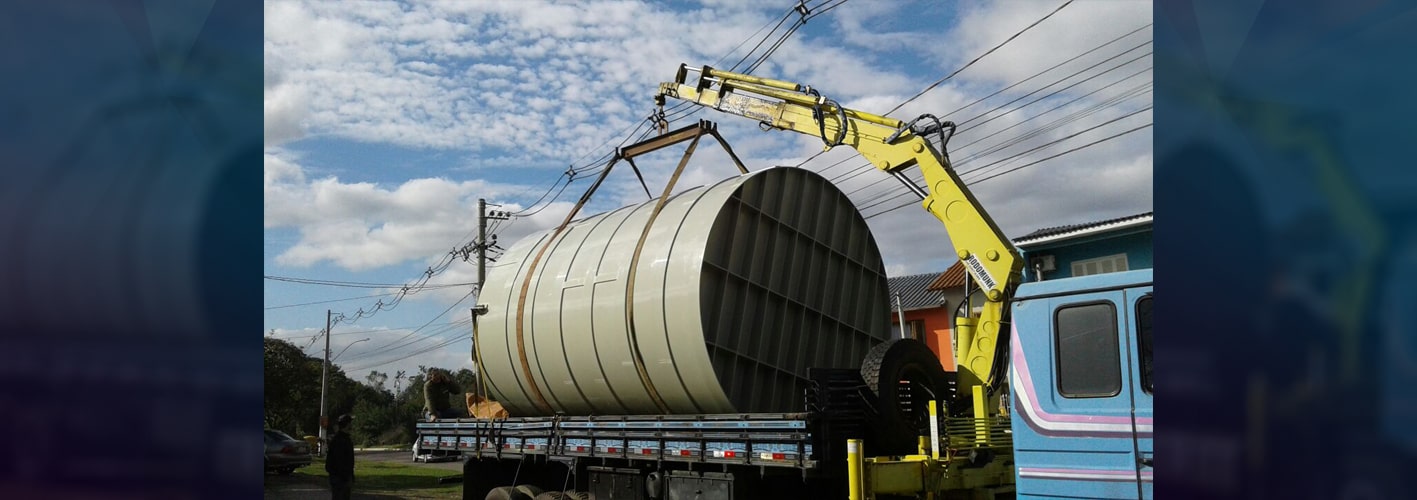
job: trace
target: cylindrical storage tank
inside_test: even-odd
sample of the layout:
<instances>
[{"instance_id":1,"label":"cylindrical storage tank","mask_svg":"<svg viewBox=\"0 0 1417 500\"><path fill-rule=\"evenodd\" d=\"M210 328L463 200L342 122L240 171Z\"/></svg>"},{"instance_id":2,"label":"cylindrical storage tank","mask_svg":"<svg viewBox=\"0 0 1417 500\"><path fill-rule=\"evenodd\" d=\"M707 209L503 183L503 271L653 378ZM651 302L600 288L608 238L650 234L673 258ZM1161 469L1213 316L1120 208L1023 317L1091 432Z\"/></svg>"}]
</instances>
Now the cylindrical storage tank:
<instances>
[{"instance_id":1,"label":"cylindrical storage tank","mask_svg":"<svg viewBox=\"0 0 1417 500\"><path fill-rule=\"evenodd\" d=\"M489 309L479 321L478 348L489 394L515 416L549 415L678 414L801 411L808 367L857 368L869 349L889 337L887 281L880 253L862 216L839 190L820 175L798 168L770 168L675 194L649 223L656 201L574 221L557 237L552 230L529 236L512 245L490 270L479 302Z\"/></svg>"}]
</instances>

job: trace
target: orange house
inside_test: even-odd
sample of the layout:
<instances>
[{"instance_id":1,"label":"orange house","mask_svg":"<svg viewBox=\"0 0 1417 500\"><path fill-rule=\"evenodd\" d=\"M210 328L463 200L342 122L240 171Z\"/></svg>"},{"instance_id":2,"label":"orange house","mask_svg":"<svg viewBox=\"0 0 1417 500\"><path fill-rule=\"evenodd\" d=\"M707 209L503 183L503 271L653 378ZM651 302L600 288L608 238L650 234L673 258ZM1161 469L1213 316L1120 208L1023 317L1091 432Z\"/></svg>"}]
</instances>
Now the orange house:
<instances>
[{"instance_id":1,"label":"orange house","mask_svg":"<svg viewBox=\"0 0 1417 500\"><path fill-rule=\"evenodd\" d=\"M892 332L895 337L901 336L900 317L905 316L905 336L923 341L940 359L946 371L955 371L953 340L953 310L962 299L964 268L958 262L943 273L929 273L888 278L891 297L891 312Z\"/></svg>"}]
</instances>

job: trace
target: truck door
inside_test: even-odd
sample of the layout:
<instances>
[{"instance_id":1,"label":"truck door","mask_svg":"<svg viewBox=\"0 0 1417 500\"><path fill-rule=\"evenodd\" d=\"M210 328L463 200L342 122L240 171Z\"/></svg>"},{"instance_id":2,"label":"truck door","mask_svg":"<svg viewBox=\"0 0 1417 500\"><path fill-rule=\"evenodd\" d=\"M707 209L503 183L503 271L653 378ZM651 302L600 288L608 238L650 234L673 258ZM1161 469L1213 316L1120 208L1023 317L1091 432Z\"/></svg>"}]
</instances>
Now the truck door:
<instances>
[{"instance_id":1,"label":"truck door","mask_svg":"<svg viewBox=\"0 0 1417 500\"><path fill-rule=\"evenodd\" d=\"M1130 304L1131 332L1130 338L1131 350L1133 415L1138 462L1137 461L1139 485L1142 498L1153 499L1153 401L1152 378L1152 330L1151 325L1153 293L1151 287L1127 290L1126 297Z\"/></svg>"},{"instance_id":2,"label":"truck door","mask_svg":"<svg viewBox=\"0 0 1417 500\"><path fill-rule=\"evenodd\" d=\"M1054 498L1135 499L1150 496L1150 485L1144 486L1139 475L1139 443L1136 433L1138 420L1134 415L1134 384L1133 309L1125 290L1118 289L1048 297L1018 302L1015 308L1016 343L1012 348L1013 390L1016 400L1013 415L1018 498ZM1147 393L1146 422L1150 422L1150 399Z\"/></svg>"}]
</instances>

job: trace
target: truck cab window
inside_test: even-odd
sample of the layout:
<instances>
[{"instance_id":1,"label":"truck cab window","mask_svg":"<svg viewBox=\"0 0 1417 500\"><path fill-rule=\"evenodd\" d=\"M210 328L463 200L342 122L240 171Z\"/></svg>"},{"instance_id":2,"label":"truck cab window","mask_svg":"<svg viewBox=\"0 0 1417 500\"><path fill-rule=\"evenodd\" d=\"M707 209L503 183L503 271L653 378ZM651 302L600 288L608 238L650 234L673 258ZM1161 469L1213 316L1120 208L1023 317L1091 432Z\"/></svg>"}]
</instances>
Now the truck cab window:
<instances>
[{"instance_id":1,"label":"truck cab window","mask_svg":"<svg viewBox=\"0 0 1417 500\"><path fill-rule=\"evenodd\" d=\"M1117 395L1121 387L1121 377L1115 307L1109 302L1060 307L1055 314L1055 337L1057 357L1058 392L1065 397L1105 397Z\"/></svg>"},{"instance_id":2,"label":"truck cab window","mask_svg":"<svg viewBox=\"0 0 1417 500\"><path fill-rule=\"evenodd\" d=\"M1152 296L1148 295L1137 301L1137 329L1140 365L1140 377L1143 390L1148 393L1152 393L1153 389L1152 374L1152 323L1151 319L1152 313Z\"/></svg>"}]
</instances>

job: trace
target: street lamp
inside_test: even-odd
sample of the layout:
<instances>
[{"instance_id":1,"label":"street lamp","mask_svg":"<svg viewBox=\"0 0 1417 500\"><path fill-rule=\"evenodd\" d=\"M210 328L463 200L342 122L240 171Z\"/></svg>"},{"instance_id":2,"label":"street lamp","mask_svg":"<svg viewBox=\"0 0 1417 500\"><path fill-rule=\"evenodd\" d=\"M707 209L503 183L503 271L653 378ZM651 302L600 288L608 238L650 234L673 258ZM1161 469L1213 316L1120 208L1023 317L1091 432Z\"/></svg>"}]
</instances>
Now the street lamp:
<instances>
[{"instance_id":1,"label":"street lamp","mask_svg":"<svg viewBox=\"0 0 1417 500\"><path fill-rule=\"evenodd\" d=\"M332 324L329 312L327 310L327 327L325 331L326 345L324 366L322 371L321 390L321 398L319 432L320 456L324 456L326 444L328 419L326 411L326 395L328 383L328 370L332 360L329 356L329 345L330 331ZM351 346L360 342L370 340L369 337L349 344L335 356L335 359Z\"/></svg>"},{"instance_id":2,"label":"street lamp","mask_svg":"<svg viewBox=\"0 0 1417 500\"><path fill-rule=\"evenodd\" d=\"M339 356L343 354L348 348L355 344L366 341L370 340L370 338L363 338L365 339L358 340L349 344L336 355L331 361L337 360Z\"/></svg>"}]
</instances>

